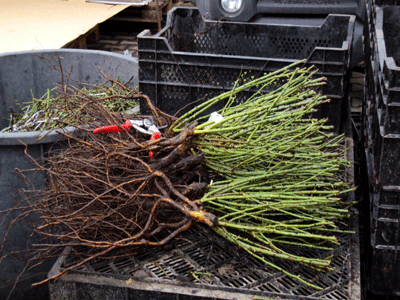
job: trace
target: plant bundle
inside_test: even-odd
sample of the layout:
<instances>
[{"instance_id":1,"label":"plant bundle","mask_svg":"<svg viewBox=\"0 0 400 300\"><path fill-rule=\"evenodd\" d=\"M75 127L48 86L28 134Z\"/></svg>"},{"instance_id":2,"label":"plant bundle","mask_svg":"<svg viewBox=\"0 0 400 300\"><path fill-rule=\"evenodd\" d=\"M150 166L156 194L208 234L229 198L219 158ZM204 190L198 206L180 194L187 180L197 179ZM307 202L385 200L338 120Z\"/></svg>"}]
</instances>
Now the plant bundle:
<instances>
[{"instance_id":1,"label":"plant bundle","mask_svg":"<svg viewBox=\"0 0 400 300\"><path fill-rule=\"evenodd\" d=\"M131 255L132 247L145 246L162 246L197 222L210 226L219 234L267 264L313 287L319 288L264 257L268 256L294 261L318 270L329 270L329 258L303 256L291 251L291 247L315 249L328 252L337 242L335 233L344 232L340 224L342 219L347 217L350 204L343 201L343 196L353 188L342 177L350 162L343 158L343 136L330 133L326 121L313 119L312 114L320 104L329 101L313 90L323 84L323 78L313 79L314 69L295 69L302 61L248 82L237 83L232 90L205 102L178 119L162 112L153 106L147 96L132 92L127 98L142 99L150 108L155 124L168 126L159 139L149 141L149 137L133 129L111 134L94 134L92 130L100 125L121 124L131 116L117 112L111 112L88 95L69 96L65 98L67 104L78 108L83 114L74 114L74 125L78 130L70 134L58 131L69 139L67 147L48 156L43 164L37 163L37 168L48 173L48 185L46 191L38 191L35 197L29 197L21 218L32 212L40 214L40 221L35 224L35 232L55 242L37 245L46 253L69 246L91 250L79 254L80 258L57 276L97 258L106 256L118 249L123 249L125 255ZM222 102L226 104L219 112L223 120L209 121L205 111ZM244 98L244 102L238 104L236 100ZM155 153L152 159L149 152ZM140 115L135 118L149 117Z\"/></svg>"},{"instance_id":2,"label":"plant bundle","mask_svg":"<svg viewBox=\"0 0 400 300\"><path fill-rule=\"evenodd\" d=\"M85 112L81 106L82 100L90 98L92 102L102 106L107 110L111 112L129 112L139 105L136 97L139 92L127 88L119 81L111 82L109 78L108 80L99 85L86 85L81 89L71 86L64 90L56 87L52 89L48 89L46 93L39 99L32 96L32 101L22 103L16 102L20 112L11 114L10 119L10 125L0 131L3 132L20 132L49 130L59 128L66 123L72 125L77 124L77 120L83 120L86 122L92 122L95 120L89 115L83 115Z\"/></svg>"},{"instance_id":3,"label":"plant bundle","mask_svg":"<svg viewBox=\"0 0 400 300\"><path fill-rule=\"evenodd\" d=\"M45 243L34 245L41 253L35 256L38 260L60 253L67 245L76 248L80 257L77 261L63 271L64 273L99 257L104 257L116 250L130 256L140 246L161 246L170 241L197 221L213 227L218 223L214 215L203 210L200 200L207 188L207 178L203 176L206 172L202 164L205 154L192 152L194 136L194 126L188 127L179 134L170 136L165 134L156 140L151 140L149 135L133 129L111 134L94 134L94 129L100 126L122 124L127 118L136 119L152 118L156 126L171 125L175 118L163 113L153 106L147 96L132 91L127 97L136 101L143 99L152 110L151 115L129 115L113 112L86 93L79 91L78 96L74 94L65 95L64 100L67 104L80 109L73 124L76 130L70 133L61 129L55 131L67 138L66 144L51 151L41 162L35 161L37 169L19 170L21 174L40 170L47 174L46 189L41 191L30 190L24 191L27 201L12 210L21 210L19 217L13 221L12 225L33 214L38 214L41 218L34 222L34 233L44 237ZM2 257L3 247L0 247L0 264ZM155 155L152 159L149 155L150 151Z\"/></svg>"},{"instance_id":4,"label":"plant bundle","mask_svg":"<svg viewBox=\"0 0 400 300\"><path fill-rule=\"evenodd\" d=\"M216 232L245 250L258 259L310 285L299 277L264 259L265 255L291 260L318 270L329 270L330 258L322 258L300 256L287 250L288 246L316 249L330 251L333 245L338 243L335 234L344 230L340 226L341 220L349 217L349 207L352 203L345 202L343 196L354 189L350 182L344 182L345 171L351 164L344 157L344 136L328 132L333 128L325 125L326 120L313 119L312 114L318 106L328 100L313 90L324 83L323 78L312 79L315 72L314 68L290 70L293 65L237 87L232 91L206 102L184 115L172 125L170 130L178 132L192 123L204 119L200 113L221 101L228 102L220 112L224 118L217 122L208 121L196 127L195 132L199 137L196 141L196 148L206 154L204 164L223 179L211 184L209 190L201 199L206 210L215 214L219 221L219 226L214 228ZM257 90L245 102L235 106L235 99L256 86ZM279 84L279 87L269 92L264 91Z\"/></svg>"}]
</instances>

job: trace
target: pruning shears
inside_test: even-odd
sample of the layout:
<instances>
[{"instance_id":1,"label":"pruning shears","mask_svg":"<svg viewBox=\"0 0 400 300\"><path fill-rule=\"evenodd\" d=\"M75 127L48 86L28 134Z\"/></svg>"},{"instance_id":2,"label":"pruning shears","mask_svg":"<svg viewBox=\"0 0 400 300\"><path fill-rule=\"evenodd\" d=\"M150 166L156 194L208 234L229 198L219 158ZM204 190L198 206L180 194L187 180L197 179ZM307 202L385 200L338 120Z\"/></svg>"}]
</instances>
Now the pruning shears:
<instances>
[{"instance_id":1,"label":"pruning shears","mask_svg":"<svg viewBox=\"0 0 400 300\"><path fill-rule=\"evenodd\" d=\"M96 134L99 133L111 133L128 131L132 127L143 134L150 135L150 140L155 140L160 138L161 134L159 130L167 127L167 125L157 127L154 123L153 119L151 118L146 118L142 120L126 120L124 124L119 125L110 125L97 128L92 132ZM149 151L149 157L152 158L153 156L153 152Z\"/></svg>"}]
</instances>

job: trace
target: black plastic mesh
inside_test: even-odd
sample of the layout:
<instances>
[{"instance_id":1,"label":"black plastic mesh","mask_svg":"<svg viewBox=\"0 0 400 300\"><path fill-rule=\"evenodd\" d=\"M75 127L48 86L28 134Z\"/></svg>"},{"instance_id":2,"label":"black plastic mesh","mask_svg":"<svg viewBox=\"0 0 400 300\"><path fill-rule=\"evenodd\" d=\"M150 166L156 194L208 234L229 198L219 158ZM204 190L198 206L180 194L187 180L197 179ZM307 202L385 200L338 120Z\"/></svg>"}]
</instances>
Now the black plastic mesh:
<instances>
[{"instance_id":1,"label":"black plastic mesh","mask_svg":"<svg viewBox=\"0 0 400 300\"><path fill-rule=\"evenodd\" d=\"M327 78L327 83L318 89L331 100L331 104L321 106L317 117L328 118L328 124L334 126L337 133L340 129L341 119L342 99L346 97L347 84L345 78L349 61L354 19L347 15L329 15L321 26L301 26L227 22L223 21L211 21L203 19L196 8L175 8L169 12L166 27L155 36L142 32L138 37L139 69L139 90L150 97L154 104L167 113L174 114L179 110L181 115L193 107L192 103L207 100L216 94L231 90L238 79L249 80L280 69L299 59L307 59L304 66L309 67L313 65L318 70L318 74ZM245 100L244 95L240 95L239 104ZM145 105L141 103L143 111Z\"/></svg>"},{"instance_id":2,"label":"black plastic mesh","mask_svg":"<svg viewBox=\"0 0 400 300\"><path fill-rule=\"evenodd\" d=\"M173 21L173 25L161 35L167 38L174 51L182 51L186 52L242 56L266 57L273 58L273 57L295 59L302 59L307 57L314 51L315 47L333 47L340 48L347 37L348 33L348 28L345 20L341 18L335 18L327 19L326 23L320 28L316 27L306 27L242 23L236 23L209 21L203 20L199 15L198 10L176 10Z\"/></svg>"},{"instance_id":3,"label":"black plastic mesh","mask_svg":"<svg viewBox=\"0 0 400 300\"><path fill-rule=\"evenodd\" d=\"M318 291L307 286L263 263L254 258L246 252L215 234L211 229L200 226L195 226L182 234L178 239L164 247L158 248L143 249L135 255L107 260L98 260L82 267L77 272L91 272L99 276L104 275L119 275L157 279L161 280L165 283L182 284L206 288L211 285L215 288L227 289L247 294L260 294L265 296L278 295L282 297L289 296L301 296L302 298L347 300L351 298L349 286L351 278L350 265L349 235L344 234L337 236L341 245L325 255L333 255L332 263L333 271L324 273L318 272L295 263L274 258L267 258L272 262L282 267L323 288L323 290ZM301 255L317 255L321 257L322 253L308 249L293 248L287 249ZM64 267L71 263L71 258L64 263Z\"/></svg>"}]
</instances>

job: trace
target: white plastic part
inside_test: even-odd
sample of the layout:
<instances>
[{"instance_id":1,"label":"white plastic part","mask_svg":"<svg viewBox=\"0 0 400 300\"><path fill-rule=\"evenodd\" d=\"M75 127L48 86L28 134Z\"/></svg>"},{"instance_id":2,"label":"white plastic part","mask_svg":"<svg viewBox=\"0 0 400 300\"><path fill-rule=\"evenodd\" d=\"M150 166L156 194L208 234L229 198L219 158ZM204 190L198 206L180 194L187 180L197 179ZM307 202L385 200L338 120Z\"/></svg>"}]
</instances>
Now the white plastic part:
<instances>
[{"instance_id":1,"label":"white plastic part","mask_svg":"<svg viewBox=\"0 0 400 300\"><path fill-rule=\"evenodd\" d=\"M221 0L221 5L224 10L229 13L235 13L239 11L242 5L243 1L244 0Z\"/></svg>"},{"instance_id":2,"label":"white plastic part","mask_svg":"<svg viewBox=\"0 0 400 300\"><path fill-rule=\"evenodd\" d=\"M223 116L217 112L213 112L213 114L212 112L208 120L208 121L212 121L216 123L217 123L223 120Z\"/></svg>"}]
</instances>

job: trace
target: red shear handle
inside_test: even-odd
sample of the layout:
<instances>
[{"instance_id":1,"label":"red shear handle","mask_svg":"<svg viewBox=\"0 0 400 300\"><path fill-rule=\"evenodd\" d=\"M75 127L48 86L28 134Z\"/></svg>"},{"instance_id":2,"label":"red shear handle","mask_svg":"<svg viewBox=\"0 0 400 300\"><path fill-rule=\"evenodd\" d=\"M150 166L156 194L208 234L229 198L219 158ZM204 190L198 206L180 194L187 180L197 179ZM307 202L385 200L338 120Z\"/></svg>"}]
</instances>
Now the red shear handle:
<instances>
[{"instance_id":1,"label":"red shear handle","mask_svg":"<svg viewBox=\"0 0 400 300\"><path fill-rule=\"evenodd\" d=\"M150 140L155 140L159 138L160 138L161 134L160 132L156 132L152 134Z\"/></svg>"},{"instance_id":2,"label":"red shear handle","mask_svg":"<svg viewBox=\"0 0 400 300\"><path fill-rule=\"evenodd\" d=\"M156 132L152 134L150 140L155 140L159 138L160 138L161 134L160 132ZM154 154L153 153L152 151L149 151L149 158L152 158Z\"/></svg>"},{"instance_id":3,"label":"red shear handle","mask_svg":"<svg viewBox=\"0 0 400 300\"><path fill-rule=\"evenodd\" d=\"M130 120L126 120L126 122L120 126L116 125L110 125L101 127L94 130L93 133L108 133L123 132L125 128L125 130L129 130L129 129L131 126L131 122Z\"/></svg>"}]
</instances>

